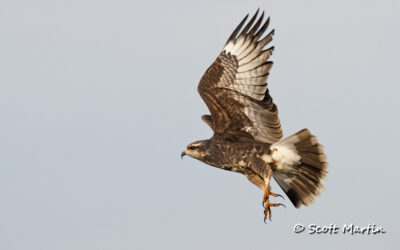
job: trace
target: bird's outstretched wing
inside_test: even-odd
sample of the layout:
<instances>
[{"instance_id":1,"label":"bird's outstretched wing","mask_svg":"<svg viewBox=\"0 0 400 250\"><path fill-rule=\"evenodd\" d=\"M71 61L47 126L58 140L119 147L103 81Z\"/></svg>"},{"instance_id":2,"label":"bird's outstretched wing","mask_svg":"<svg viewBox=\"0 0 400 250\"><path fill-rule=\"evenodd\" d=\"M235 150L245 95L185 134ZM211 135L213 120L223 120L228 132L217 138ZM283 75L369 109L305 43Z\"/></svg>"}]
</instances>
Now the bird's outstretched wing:
<instances>
[{"instance_id":1,"label":"bird's outstretched wing","mask_svg":"<svg viewBox=\"0 0 400 250\"><path fill-rule=\"evenodd\" d=\"M207 123L211 126L215 133L220 133L225 136L238 138L245 137L251 138L271 144L280 140L282 136L282 132L278 115L277 108L268 92L267 81L273 62L268 60L273 51L274 47L262 50L272 39L275 30L273 30L261 39L269 24L269 18L263 23L264 13L257 20L258 10L243 29L242 28L248 17L246 16L230 36L221 53L205 73L200 81L198 87L198 91L208 107L211 113L211 117L207 119Z\"/></svg>"}]
</instances>

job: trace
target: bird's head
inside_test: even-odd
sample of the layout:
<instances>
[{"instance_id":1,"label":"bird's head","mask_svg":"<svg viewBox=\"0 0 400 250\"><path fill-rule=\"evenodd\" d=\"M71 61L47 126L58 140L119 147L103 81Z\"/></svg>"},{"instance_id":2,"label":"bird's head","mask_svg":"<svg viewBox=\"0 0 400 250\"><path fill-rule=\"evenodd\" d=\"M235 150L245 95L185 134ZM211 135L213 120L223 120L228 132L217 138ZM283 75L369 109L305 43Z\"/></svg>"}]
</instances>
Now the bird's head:
<instances>
[{"instance_id":1,"label":"bird's head","mask_svg":"<svg viewBox=\"0 0 400 250\"><path fill-rule=\"evenodd\" d=\"M181 157L182 159L183 157L183 156L187 155L191 156L191 157L199 160L203 160L205 156L207 156L209 153L208 147L209 142L208 140L204 140L202 141L197 141L188 145L186 148L186 150L182 152Z\"/></svg>"}]
</instances>

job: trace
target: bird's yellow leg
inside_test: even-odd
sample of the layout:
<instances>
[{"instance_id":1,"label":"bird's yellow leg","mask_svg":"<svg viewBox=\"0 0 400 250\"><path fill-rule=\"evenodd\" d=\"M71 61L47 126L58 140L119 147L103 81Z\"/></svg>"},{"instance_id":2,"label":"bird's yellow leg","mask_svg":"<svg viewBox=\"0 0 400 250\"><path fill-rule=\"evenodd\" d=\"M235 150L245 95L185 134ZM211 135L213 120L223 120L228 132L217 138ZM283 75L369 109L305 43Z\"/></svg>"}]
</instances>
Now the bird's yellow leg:
<instances>
[{"instance_id":1,"label":"bird's yellow leg","mask_svg":"<svg viewBox=\"0 0 400 250\"><path fill-rule=\"evenodd\" d=\"M274 193L269 190L269 188L267 188L264 193L263 203L266 203L269 198L270 195L274 197L278 197L285 198L282 195Z\"/></svg>"},{"instance_id":2,"label":"bird's yellow leg","mask_svg":"<svg viewBox=\"0 0 400 250\"><path fill-rule=\"evenodd\" d=\"M269 219L271 220L272 215L271 208L272 207L276 207L281 206L285 207L285 205L281 203L270 203L268 199L265 204L264 217L264 221L266 224L266 220Z\"/></svg>"},{"instance_id":3,"label":"bird's yellow leg","mask_svg":"<svg viewBox=\"0 0 400 250\"><path fill-rule=\"evenodd\" d=\"M272 215L271 211L271 207L285 206L284 204L278 203L270 203L269 198L269 196L278 197L283 197L282 195L274 193L270 191L270 186L269 184L272 172L273 171L269 171L269 172L266 179L265 177L266 187L264 193L263 201L262 203L265 209L264 212L264 221L265 223L267 219L270 219L271 220Z\"/></svg>"}]
</instances>

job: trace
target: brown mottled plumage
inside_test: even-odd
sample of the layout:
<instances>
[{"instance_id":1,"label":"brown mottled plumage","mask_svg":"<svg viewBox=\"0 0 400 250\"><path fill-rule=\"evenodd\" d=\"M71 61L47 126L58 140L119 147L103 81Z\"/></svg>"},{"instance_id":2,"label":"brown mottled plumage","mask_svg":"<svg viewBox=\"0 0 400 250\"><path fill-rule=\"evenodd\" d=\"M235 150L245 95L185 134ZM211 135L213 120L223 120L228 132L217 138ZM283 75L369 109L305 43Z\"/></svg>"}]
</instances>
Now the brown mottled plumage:
<instances>
[{"instance_id":1,"label":"brown mottled plumage","mask_svg":"<svg viewBox=\"0 0 400 250\"><path fill-rule=\"evenodd\" d=\"M203 115L202 119L209 125L214 132L213 137L208 140L198 141L188 145L182 156L188 155L205 163L215 167L244 174L250 181L264 191L265 215L264 219L272 217L270 207L282 205L270 202L269 196L281 196L270 192L270 179L272 175L296 208L312 203L323 187L321 181L327 174L327 163L322 147L308 130L304 129L281 141L282 133L277 107L273 102L267 87L267 81L273 62L267 60L272 54L274 47L263 49L272 39L274 29L262 38L269 24L269 18L263 23L264 13L257 20L258 10L244 28L248 15L241 22L229 38L220 54L202 77L198 86L198 90L210 111L211 115Z\"/></svg>"}]
</instances>

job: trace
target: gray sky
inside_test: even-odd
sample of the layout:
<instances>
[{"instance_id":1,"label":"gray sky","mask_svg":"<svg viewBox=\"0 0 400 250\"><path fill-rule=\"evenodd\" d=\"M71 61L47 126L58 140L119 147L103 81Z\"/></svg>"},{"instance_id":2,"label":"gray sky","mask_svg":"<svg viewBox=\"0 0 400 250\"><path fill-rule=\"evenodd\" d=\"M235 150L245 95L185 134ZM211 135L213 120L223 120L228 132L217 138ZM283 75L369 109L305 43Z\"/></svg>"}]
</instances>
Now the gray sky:
<instances>
[{"instance_id":1,"label":"gray sky","mask_svg":"<svg viewBox=\"0 0 400 250\"><path fill-rule=\"evenodd\" d=\"M302 249L375 249L379 248L394 249L399 243L398 213L399 139L399 83L400 5L398 1L246 1L227 2L203 1L195 3L168 1L137 3L129 1L3 1L0 7L0 249L10 250L129 249ZM307 126L326 148L330 166L326 189L313 205L296 210L286 198L287 208L273 208L273 223L263 224L262 192L243 176L213 168L190 158L180 159L180 154L188 143L211 136L211 130L199 118L208 112L196 89L201 76L217 56L230 34L245 14L254 12L259 7L271 16L271 26L277 30L274 38L275 52L272 59L275 63L269 79L270 92L278 106L285 137ZM332 223L340 225L353 223L362 227L372 223L383 226L387 233L382 235L324 235L294 234L293 227L296 223L326 225ZM274 181L272 188L279 193L283 193Z\"/></svg>"}]
</instances>

